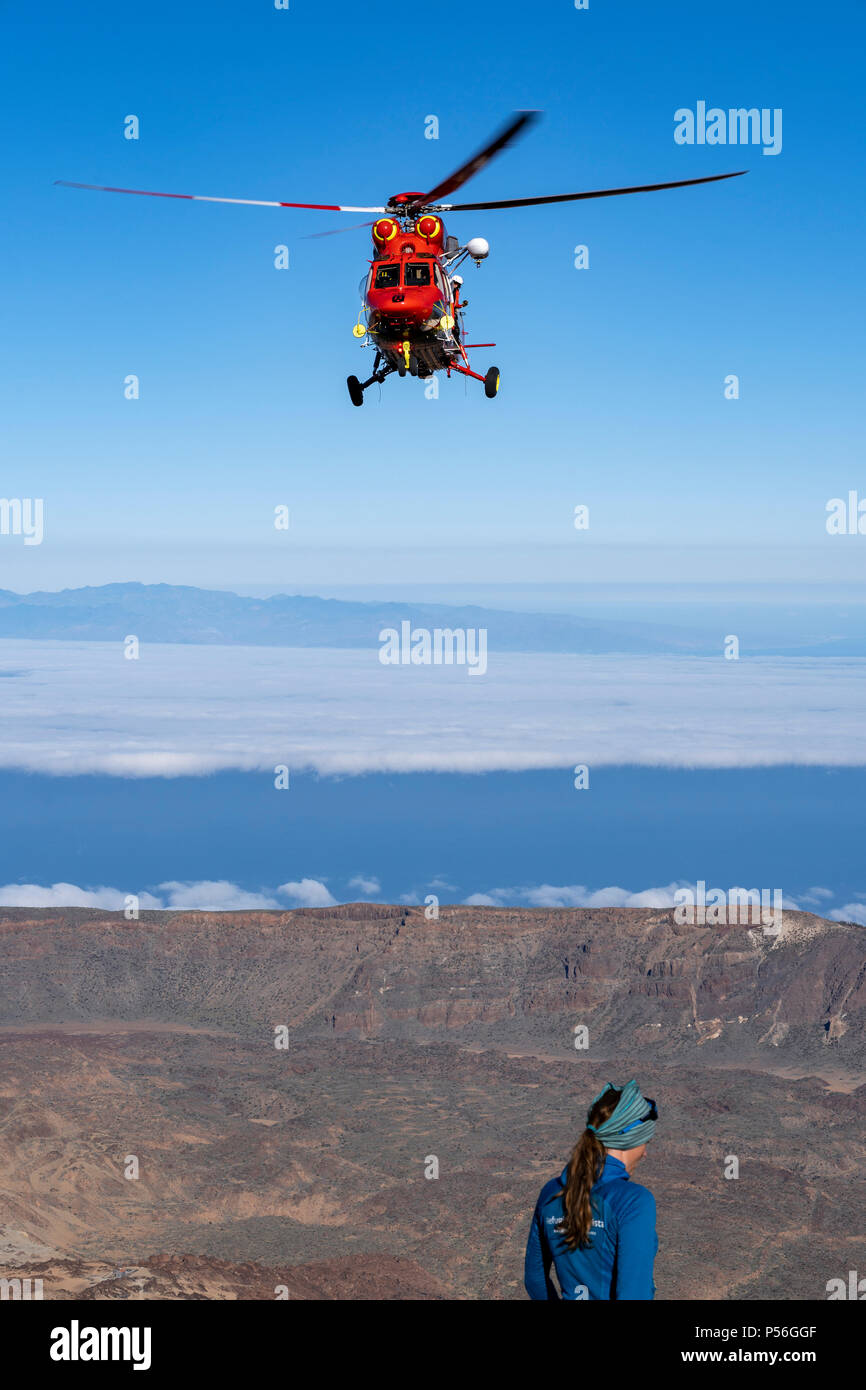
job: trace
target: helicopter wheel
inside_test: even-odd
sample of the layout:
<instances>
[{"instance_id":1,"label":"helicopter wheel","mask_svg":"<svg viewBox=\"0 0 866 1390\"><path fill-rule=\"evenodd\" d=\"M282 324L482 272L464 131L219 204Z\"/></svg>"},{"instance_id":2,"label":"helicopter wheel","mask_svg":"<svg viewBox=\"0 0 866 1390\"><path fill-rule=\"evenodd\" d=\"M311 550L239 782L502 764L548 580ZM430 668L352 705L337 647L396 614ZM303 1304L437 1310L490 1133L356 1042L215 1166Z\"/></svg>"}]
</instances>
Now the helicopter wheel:
<instances>
[{"instance_id":1,"label":"helicopter wheel","mask_svg":"<svg viewBox=\"0 0 866 1390\"><path fill-rule=\"evenodd\" d=\"M486 374L484 382L485 395L489 398L495 397L498 393L500 381L500 373L497 367L491 366Z\"/></svg>"},{"instance_id":2,"label":"helicopter wheel","mask_svg":"<svg viewBox=\"0 0 866 1390\"><path fill-rule=\"evenodd\" d=\"M354 406L359 407L363 404L364 398L364 391L356 375L347 377L347 385L351 400Z\"/></svg>"}]
</instances>

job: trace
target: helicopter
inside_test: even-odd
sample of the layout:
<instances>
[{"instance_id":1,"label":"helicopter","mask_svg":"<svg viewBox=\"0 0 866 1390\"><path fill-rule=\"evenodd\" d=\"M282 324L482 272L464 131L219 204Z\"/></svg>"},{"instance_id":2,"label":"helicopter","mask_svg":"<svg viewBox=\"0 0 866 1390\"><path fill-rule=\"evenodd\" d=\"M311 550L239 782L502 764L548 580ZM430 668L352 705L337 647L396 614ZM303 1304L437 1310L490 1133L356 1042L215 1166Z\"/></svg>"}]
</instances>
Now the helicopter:
<instances>
[{"instance_id":1,"label":"helicopter","mask_svg":"<svg viewBox=\"0 0 866 1390\"><path fill-rule=\"evenodd\" d=\"M441 202L479 172L541 116L538 111L518 111L483 148L428 192L413 191L394 194L382 206L356 206L245 199L135 190L57 180L60 186L143 196L346 213L376 214L374 221L354 225L370 227L374 253L361 286L362 307L352 333L375 352L372 375L363 382L351 374L346 381L352 405L362 406L366 389L395 372L402 377L431 378L436 371L453 372L482 382L487 398L495 398L500 386L500 370L492 365L483 376L470 368L468 348L495 347L496 343L468 343L464 340L466 299L462 298L464 278L454 272L468 259L479 267L489 254L489 243L482 237L472 237L462 246L457 238L446 233L442 213L501 210L679 188L742 176L745 170L671 182L542 196L470 203Z\"/></svg>"}]
</instances>

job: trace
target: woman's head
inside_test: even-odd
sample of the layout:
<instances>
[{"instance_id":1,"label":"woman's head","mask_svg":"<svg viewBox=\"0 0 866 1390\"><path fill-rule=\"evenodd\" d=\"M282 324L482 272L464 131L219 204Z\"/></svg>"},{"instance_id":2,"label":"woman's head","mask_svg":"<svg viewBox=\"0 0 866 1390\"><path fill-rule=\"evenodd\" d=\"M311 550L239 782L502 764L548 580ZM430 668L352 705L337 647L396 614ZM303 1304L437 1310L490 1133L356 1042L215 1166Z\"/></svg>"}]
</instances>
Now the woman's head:
<instances>
[{"instance_id":1,"label":"woman's head","mask_svg":"<svg viewBox=\"0 0 866 1390\"><path fill-rule=\"evenodd\" d=\"M643 1096L635 1080L630 1080L620 1091L608 1083L594 1100L587 1117L587 1128L596 1134L607 1150L628 1151L643 1147L653 1136L658 1115L655 1101ZM592 1113L594 1106L612 1093L617 1097L614 1109L599 1123L594 1121Z\"/></svg>"},{"instance_id":2,"label":"woman's head","mask_svg":"<svg viewBox=\"0 0 866 1390\"><path fill-rule=\"evenodd\" d=\"M592 1219L591 1191L601 1172L607 1153L622 1160L630 1172L644 1155L647 1143L654 1133L657 1114L656 1103L643 1097L634 1080L620 1089L608 1083L594 1099L587 1114L587 1125L574 1148L569 1162L564 1197L564 1218L560 1233L569 1249L584 1248L589 1242Z\"/></svg>"}]
</instances>

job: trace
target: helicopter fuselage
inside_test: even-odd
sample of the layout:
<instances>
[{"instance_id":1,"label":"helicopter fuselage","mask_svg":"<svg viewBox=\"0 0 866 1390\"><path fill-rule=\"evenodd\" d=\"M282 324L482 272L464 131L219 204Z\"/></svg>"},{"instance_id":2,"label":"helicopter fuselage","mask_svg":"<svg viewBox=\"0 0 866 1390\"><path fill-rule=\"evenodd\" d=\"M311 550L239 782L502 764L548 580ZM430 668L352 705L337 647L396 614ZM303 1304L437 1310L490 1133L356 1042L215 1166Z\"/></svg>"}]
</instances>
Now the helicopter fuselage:
<instances>
[{"instance_id":1,"label":"helicopter fuselage","mask_svg":"<svg viewBox=\"0 0 866 1390\"><path fill-rule=\"evenodd\" d=\"M447 367L460 355L458 313L455 290L441 259L445 242L445 229L439 216L425 213L413 222L397 217L380 218L372 227L376 255L370 264L364 292L368 334L383 358L395 367L423 376Z\"/></svg>"}]
</instances>

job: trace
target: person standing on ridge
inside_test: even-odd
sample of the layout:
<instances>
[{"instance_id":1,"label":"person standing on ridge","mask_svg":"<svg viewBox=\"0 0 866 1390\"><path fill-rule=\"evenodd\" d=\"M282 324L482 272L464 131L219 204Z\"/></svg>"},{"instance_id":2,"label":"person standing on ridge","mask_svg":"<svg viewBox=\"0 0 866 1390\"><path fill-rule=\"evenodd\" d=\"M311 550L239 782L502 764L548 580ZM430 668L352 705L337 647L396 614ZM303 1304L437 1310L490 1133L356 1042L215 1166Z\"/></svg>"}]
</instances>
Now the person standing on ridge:
<instances>
[{"instance_id":1,"label":"person standing on ridge","mask_svg":"<svg viewBox=\"0 0 866 1390\"><path fill-rule=\"evenodd\" d=\"M532 1300L652 1300L654 1296L653 1266L658 1247L655 1198L648 1189L630 1180L632 1172L643 1157L655 1130L658 1113L655 1101L644 1097L633 1079L620 1089L608 1082L593 1101L587 1114L587 1124L559 1178L549 1181L541 1191L532 1220L526 1249L524 1285ZM559 1291L549 1272L553 1264Z\"/></svg>"}]
</instances>

